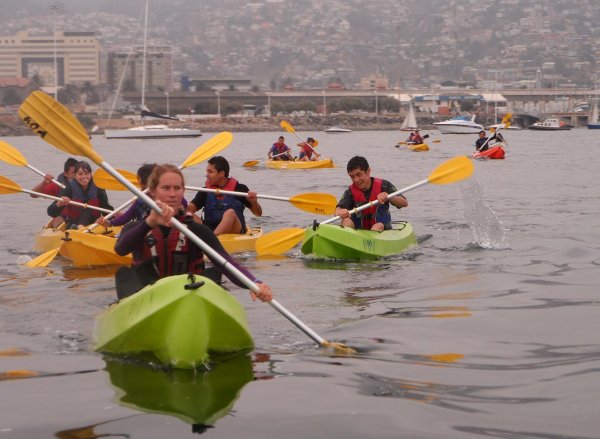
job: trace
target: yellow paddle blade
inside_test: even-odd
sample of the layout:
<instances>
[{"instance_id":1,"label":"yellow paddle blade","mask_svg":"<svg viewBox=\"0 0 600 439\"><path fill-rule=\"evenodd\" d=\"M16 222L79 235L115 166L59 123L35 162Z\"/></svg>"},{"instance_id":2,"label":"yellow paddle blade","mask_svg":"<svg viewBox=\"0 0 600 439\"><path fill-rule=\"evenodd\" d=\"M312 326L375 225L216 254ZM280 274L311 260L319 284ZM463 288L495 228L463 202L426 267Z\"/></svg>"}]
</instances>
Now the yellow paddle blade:
<instances>
[{"instance_id":1,"label":"yellow paddle blade","mask_svg":"<svg viewBox=\"0 0 600 439\"><path fill-rule=\"evenodd\" d=\"M325 215L329 215L334 214L337 203L336 197L327 193L303 193L290 197L289 201L296 207L307 212Z\"/></svg>"},{"instance_id":2,"label":"yellow paddle blade","mask_svg":"<svg viewBox=\"0 0 600 439\"><path fill-rule=\"evenodd\" d=\"M356 350L343 344L334 342L327 341L325 340L321 345L322 347L327 348L333 349L336 354L341 355L355 354L358 353Z\"/></svg>"},{"instance_id":3,"label":"yellow paddle blade","mask_svg":"<svg viewBox=\"0 0 600 439\"><path fill-rule=\"evenodd\" d=\"M123 191L128 190L124 185L117 180L110 174L102 168L98 168L93 175L93 180L97 187L108 190ZM118 172L134 185L139 188L140 186L137 177L137 175L127 170L117 169Z\"/></svg>"},{"instance_id":4,"label":"yellow paddle blade","mask_svg":"<svg viewBox=\"0 0 600 439\"><path fill-rule=\"evenodd\" d=\"M80 122L61 104L48 95L40 91L33 91L19 108L19 116L28 127L37 135L55 147L69 154L81 156L85 156L98 165L103 162L102 157L93 150L88 136Z\"/></svg>"},{"instance_id":5,"label":"yellow paddle blade","mask_svg":"<svg viewBox=\"0 0 600 439\"><path fill-rule=\"evenodd\" d=\"M288 132L293 133L295 133L295 130L293 126L288 122L284 120L280 122L280 126L285 130Z\"/></svg>"},{"instance_id":6,"label":"yellow paddle blade","mask_svg":"<svg viewBox=\"0 0 600 439\"><path fill-rule=\"evenodd\" d=\"M319 144L318 140L314 139L314 144L311 146L314 148L316 148Z\"/></svg>"},{"instance_id":7,"label":"yellow paddle blade","mask_svg":"<svg viewBox=\"0 0 600 439\"><path fill-rule=\"evenodd\" d=\"M506 114L502 119L501 123L504 124L508 123L512 117L512 113L506 113Z\"/></svg>"},{"instance_id":8,"label":"yellow paddle blade","mask_svg":"<svg viewBox=\"0 0 600 439\"><path fill-rule=\"evenodd\" d=\"M45 267L51 262L52 262L59 252L60 246L47 252L33 259L25 264L28 267Z\"/></svg>"},{"instance_id":9,"label":"yellow paddle blade","mask_svg":"<svg viewBox=\"0 0 600 439\"><path fill-rule=\"evenodd\" d=\"M467 178L472 175L474 168L473 162L465 156L458 156L448 160L437 167L427 178L428 182L434 184L447 184L456 182Z\"/></svg>"},{"instance_id":10,"label":"yellow paddle blade","mask_svg":"<svg viewBox=\"0 0 600 439\"><path fill-rule=\"evenodd\" d=\"M256 244L256 251L259 256L264 255L279 255L289 250L302 240L304 233L304 229L296 228L292 228L288 229L281 229L268 233L257 239Z\"/></svg>"},{"instance_id":11,"label":"yellow paddle blade","mask_svg":"<svg viewBox=\"0 0 600 439\"><path fill-rule=\"evenodd\" d=\"M0 159L11 165L16 166L26 166L27 162L25 158L16 148L4 141L0 141Z\"/></svg>"},{"instance_id":12,"label":"yellow paddle blade","mask_svg":"<svg viewBox=\"0 0 600 439\"><path fill-rule=\"evenodd\" d=\"M260 162L260 160L250 160L252 161L247 161L243 163L243 166L246 167L252 167L258 165Z\"/></svg>"},{"instance_id":13,"label":"yellow paddle blade","mask_svg":"<svg viewBox=\"0 0 600 439\"><path fill-rule=\"evenodd\" d=\"M181 170L187 167L192 166L208 159L216 154L230 145L233 139L232 133L228 132L221 132L210 139L195 150L183 163L180 167Z\"/></svg>"},{"instance_id":14,"label":"yellow paddle blade","mask_svg":"<svg viewBox=\"0 0 600 439\"><path fill-rule=\"evenodd\" d=\"M432 140L431 143L441 143L441 139L435 139L437 140Z\"/></svg>"},{"instance_id":15,"label":"yellow paddle blade","mask_svg":"<svg viewBox=\"0 0 600 439\"><path fill-rule=\"evenodd\" d=\"M3 176L0 176L0 194L10 194L17 193L22 191L21 187L15 182Z\"/></svg>"}]
</instances>

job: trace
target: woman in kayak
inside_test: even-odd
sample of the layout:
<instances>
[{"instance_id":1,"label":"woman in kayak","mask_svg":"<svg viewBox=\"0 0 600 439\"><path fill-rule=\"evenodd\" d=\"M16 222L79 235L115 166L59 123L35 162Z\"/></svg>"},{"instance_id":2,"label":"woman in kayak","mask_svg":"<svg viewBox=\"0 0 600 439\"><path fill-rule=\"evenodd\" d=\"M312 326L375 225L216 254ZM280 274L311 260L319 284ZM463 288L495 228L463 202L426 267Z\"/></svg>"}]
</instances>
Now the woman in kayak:
<instances>
[{"instance_id":1,"label":"woman in kayak","mask_svg":"<svg viewBox=\"0 0 600 439\"><path fill-rule=\"evenodd\" d=\"M65 220L68 228L77 228L80 226L87 226L91 224L100 216L99 211L69 204L72 201L106 209L113 210L113 207L109 204L107 195L105 190L97 187L93 181L90 164L85 161L80 161L75 166L75 173L74 177L64 189L60 193L61 200L53 202L47 209L48 216L56 217L62 214L67 216Z\"/></svg>"},{"instance_id":2,"label":"woman in kayak","mask_svg":"<svg viewBox=\"0 0 600 439\"><path fill-rule=\"evenodd\" d=\"M298 158L298 160L303 161L314 161L320 158L320 154L316 151L317 141L311 137L308 137L306 142L302 142L296 145L301 148Z\"/></svg>"},{"instance_id":3,"label":"woman in kayak","mask_svg":"<svg viewBox=\"0 0 600 439\"><path fill-rule=\"evenodd\" d=\"M205 270L203 251L171 224L171 218L176 218L204 242L215 250L231 265L236 268L258 285L259 289L258 293L250 292L252 299L258 298L263 301L271 301L272 295L270 287L256 279L249 271L235 262L211 230L206 225L195 223L185 212L182 203L185 186L184 178L178 167L166 164L156 166L148 179L149 194L156 202L162 211L159 215L154 209L141 221L134 221L124 227L115 246L115 252L120 255L133 254L133 266L131 270L121 270L116 274L117 292L120 298L133 293L142 287L166 276L189 273L200 274L220 282L221 271L235 284L243 288L247 287L227 270L223 270L218 261L210 259L216 271Z\"/></svg>"},{"instance_id":4,"label":"woman in kayak","mask_svg":"<svg viewBox=\"0 0 600 439\"><path fill-rule=\"evenodd\" d=\"M348 160L347 171L352 183L344 193L337 205L335 215L342 218L342 226L361 229L381 231L392 229L391 216L389 210L390 204L399 209L408 206L408 202L402 194L389 198L387 194L398 191L391 182L370 176L371 170L367 160L359 155ZM358 213L350 215L348 211L377 199L379 203Z\"/></svg>"}]
</instances>

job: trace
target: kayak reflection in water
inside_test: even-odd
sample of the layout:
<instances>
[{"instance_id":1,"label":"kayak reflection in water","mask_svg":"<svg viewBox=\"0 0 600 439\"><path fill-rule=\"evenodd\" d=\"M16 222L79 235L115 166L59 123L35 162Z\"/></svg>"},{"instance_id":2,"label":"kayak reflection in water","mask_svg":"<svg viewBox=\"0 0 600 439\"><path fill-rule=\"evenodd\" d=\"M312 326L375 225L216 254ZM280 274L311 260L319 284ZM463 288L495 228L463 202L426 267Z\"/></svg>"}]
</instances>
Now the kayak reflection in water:
<instances>
[{"instance_id":1,"label":"kayak reflection in water","mask_svg":"<svg viewBox=\"0 0 600 439\"><path fill-rule=\"evenodd\" d=\"M243 288L247 287L227 270L223 270L221 263L207 255L213 264L214 268L205 270L203 252L171 223L171 219L175 218L186 225L193 233L225 259L226 263L230 264L258 285L259 292L249 292L253 300L257 298L263 301L270 301L272 297L271 288L257 279L246 269L235 262L231 256L224 248L216 236L207 226L193 222L191 215L186 215L182 203L185 186L184 178L178 167L166 164L156 166L148 179L149 195L154 198L161 210L162 215L153 210L141 221L134 221L124 227L115 246L115 252L121 256L133 253L133 264L131 268L123 267L116 273L117 295L121 298L134 293L161 278L173 275L190 273L203 275L219 282L222 272L235 284Z\"/></svg>"}]
</instances>

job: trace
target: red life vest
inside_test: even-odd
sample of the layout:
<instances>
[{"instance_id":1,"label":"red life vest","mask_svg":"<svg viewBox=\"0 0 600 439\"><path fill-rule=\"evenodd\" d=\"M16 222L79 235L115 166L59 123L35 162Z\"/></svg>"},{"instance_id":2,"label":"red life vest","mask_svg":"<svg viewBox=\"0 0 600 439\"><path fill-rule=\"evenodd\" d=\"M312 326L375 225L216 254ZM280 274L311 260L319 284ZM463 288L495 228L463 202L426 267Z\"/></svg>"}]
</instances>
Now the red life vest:
<instances>
[{"instance_id":1,"label":"red life vest","mask_svg":"<svg viewBox=\"0 0 600 439\"><path fill-rule=\"evenodd\" d=\"M77 202L97 207L100 207L100 203L98 197L98 189L92 180L89 182L87 190L85 194L80 185L73 179L70 182L72 192L72 196L71 200ZM70 204L66 208L66 215L70 222L76 222L84 211L84 208ZM100 211L91 209L92 218L100 218ZM61 213L65 213L65 208Z\"/></svg>"},{"instance_id":2,"label":"red life vest","mask_svg":"<svg viewBox=\"0 0 600 439\"><path fill-rule=\"evenodd\" d=\"M156 227L151 230L147 234L138 259L134 260L133 264L138 265L149 260L153 260L160 278L172 275L189 273L198 274L202 274L204 270L204 261L202 251L194 245L190 243L188 238L176 228L170 228L169 233L165 238L160 227Z\"/></svg>"},{"instance_id":3,"label":"red life vest","mask_svg":"<svg viewBox=\"0 0 600 439\"><path fill-rule=\"evenodd\" d=\"M358 187L353 184L349 186L353 198L355 202L355 206L358 207L372 201L376 200L379 193L381 193L382 187L382 179L374 178L372 184L369 200L366 199L364 194ZM363 210L362 211L352 215L352 219L355 223L355 227L368 230L378 221L377 217L378 205L375 205Z\"/></svg>"}]
</instances>

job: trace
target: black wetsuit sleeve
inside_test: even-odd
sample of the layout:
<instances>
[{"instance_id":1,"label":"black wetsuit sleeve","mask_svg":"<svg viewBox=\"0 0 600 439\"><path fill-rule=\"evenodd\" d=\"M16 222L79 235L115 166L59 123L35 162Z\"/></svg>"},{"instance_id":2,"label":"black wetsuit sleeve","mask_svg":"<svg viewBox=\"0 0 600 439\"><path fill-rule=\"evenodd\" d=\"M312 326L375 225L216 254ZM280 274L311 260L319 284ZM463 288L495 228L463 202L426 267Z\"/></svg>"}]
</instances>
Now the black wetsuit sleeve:
<instances>
[{"instance_id":1,"label":"black wetsuit sleeve","mask_svg":"<svg viewBox=\"0 0 600 439\"><path fill-rule=\"evenodd\" d=\"M343 194L336 207L342 208L344 209L351 210L354 206L352 194L350 190L351 189L346 189L346 190Z\"/></svg>"},{"instance_id":2,"label":"black wetsuit sleeve","mask_svg":"<svg viewBox=\"0 0 600 439\"><path fill-rule=\"evenodd\" d=\"M195 196L191 202L192 203L193 203L198 210L202 209L205 206L207 194L206 192L198 191Z\"/></svg>"},{"instance_id":3,"label":"black wetsuit sleeve","mask_svg":"<svg viewBox=\"0 0 600 439\"><path fill-rule=\"evenodd\" d=\"M144 239L146 235L151 229L145 221L135 221L129 223L123 227L115 245L115 252L119 255L124 256L141 248Z\"/></svg>"},{"instance_id":4,"label":"black wetsuit sleeve","mask_svg":"<svg viewBox=\"0 0 600 439\"><path fill-rule=\"evenodd\" d=\"M234 261L230 254L225 250L215 234L206 226L203 224L193 223L188 226L191 231L226 260L230 264L255 283L258 281L256 277L246 269ZM214 260L210 255L205 253L206 255L217 268L231 281L236 285L242 288L248 288L247 286L233 275L226 269L223 269L223 265L218 261Z\"/></svg>"},{"instance_id":5,"label":"black wetsuit sleeve","mask_svg":"<svg viewBox=\"0 0 600 439\"><path fill-rule=\"evenodd\" d=\"M113 205L112 207L109 203L108 198L106 190L98 188L100 189L97 190L97 194L100 207L110 210L114 210Z\"/></svg>"},{"instance_id":6,"label":"black wetsuit sleeve","mask_svg":"<svg viewBox=\"0 0 600 439\"><path fill-rule=\"evenodd\" d=\"M242 184L238 182L234 190L237 192L242 192L247 193L249 192L249 188L244 184ZM251 208L251 203L249 202L247 197L239 197L240 201L244 204L245 207L250 208Z\"/></svg>"}]
</instances>

